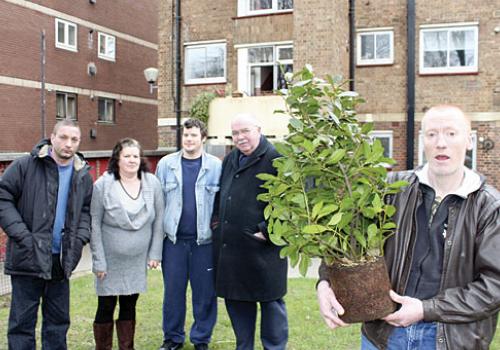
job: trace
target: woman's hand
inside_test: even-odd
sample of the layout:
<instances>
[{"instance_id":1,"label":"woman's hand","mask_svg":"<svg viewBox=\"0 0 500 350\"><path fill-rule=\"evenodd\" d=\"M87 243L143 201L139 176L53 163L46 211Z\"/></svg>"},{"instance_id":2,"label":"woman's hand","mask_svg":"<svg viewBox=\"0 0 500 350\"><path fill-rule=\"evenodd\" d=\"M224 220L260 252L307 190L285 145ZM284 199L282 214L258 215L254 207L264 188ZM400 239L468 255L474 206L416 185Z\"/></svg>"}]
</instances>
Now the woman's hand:
<instances>
[{"instance_id":1,"label":"woman's hand","mask_svg":"<svg viewBox=\"0 0 500 350\"><path fill-rule=\"evenodd\" d=\"M148 265L149 268L154 269L155 269L159 266L160 262L157 260L149 260Z\"/></svg>"},{"instance_id":2,"label":"woman's hand","mask_svg":"<svg viewBox=\"0 0 500 350\"><path fill-rule=\"evenodd\" d=\"M97 272L95 273L98 279L102 280L106 277L107 273L104 271L102 272Z\"/></svg>"}]
</instances>

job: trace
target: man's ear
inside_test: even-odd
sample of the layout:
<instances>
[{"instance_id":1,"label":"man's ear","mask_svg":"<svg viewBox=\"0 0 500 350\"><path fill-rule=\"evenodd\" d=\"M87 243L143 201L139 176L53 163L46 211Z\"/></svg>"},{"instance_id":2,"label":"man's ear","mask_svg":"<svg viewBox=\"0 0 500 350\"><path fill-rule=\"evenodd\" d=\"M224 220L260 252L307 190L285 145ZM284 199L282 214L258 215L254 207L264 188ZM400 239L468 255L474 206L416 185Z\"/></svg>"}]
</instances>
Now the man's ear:
<instances>
[{"instance_id":1,"label":"man's ear","mask_svg":"<svg viewBox=\"0 0 500 350\"><path fill-rule=\"evenodd\" d=\"M470 131L467 135L466 149L468 150L472 150L473 149L473 145L472 134Z\"/></svg>"}]
</instances>

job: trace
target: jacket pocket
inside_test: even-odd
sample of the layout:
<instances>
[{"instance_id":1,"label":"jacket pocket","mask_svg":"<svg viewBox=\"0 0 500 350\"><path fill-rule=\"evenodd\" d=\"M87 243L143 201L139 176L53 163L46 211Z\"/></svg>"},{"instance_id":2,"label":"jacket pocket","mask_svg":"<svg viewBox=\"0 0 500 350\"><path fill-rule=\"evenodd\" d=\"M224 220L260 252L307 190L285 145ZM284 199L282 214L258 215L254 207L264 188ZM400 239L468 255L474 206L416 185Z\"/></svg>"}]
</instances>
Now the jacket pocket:
<instances>
[{"instance_id":1,"label":"jacket pocket","mask_svg":"<svg viewBox=\"0 0 500 350\"><path fill-rule=\"evenodd\" d=\"M6 261L9 269L13 271L24 272L34 272L34 265L33 261L34 257L33 246L33 238L31 235L26 237L19 241L9 240L8 248L6 254Z\"/></svg>"}]
</instances>

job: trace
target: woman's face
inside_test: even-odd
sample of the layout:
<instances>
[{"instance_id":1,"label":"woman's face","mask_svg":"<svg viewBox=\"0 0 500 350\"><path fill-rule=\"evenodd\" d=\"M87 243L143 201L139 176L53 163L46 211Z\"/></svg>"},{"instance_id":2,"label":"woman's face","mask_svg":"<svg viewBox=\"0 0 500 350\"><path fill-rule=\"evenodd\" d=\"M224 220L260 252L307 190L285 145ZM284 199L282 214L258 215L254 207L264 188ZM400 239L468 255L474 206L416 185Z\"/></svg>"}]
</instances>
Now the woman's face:
<instances>
[{"instance_id":1,"label":"woman's face","mask_svg":"<svg viewBox=\"0 0 500 350\"><path fill-rule=\"evenodd\" d=\"M137 174L140 166L140 151L138 147L132 146L126 146L121 150L119 158L118 166L121 173L132 175L133 174Z\"/></svg>"}]
</instances>

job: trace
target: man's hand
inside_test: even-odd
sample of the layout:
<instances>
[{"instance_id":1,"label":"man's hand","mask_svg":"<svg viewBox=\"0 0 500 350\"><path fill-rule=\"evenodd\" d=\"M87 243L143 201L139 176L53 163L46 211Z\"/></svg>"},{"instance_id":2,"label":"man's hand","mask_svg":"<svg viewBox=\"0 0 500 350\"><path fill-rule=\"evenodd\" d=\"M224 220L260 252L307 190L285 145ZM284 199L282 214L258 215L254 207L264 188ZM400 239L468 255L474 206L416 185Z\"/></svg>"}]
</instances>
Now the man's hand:
<instances>
[{"instance_id":1,"label":"man's hand","mask_svg":"<svg viewBox=\"0 0 500 350\"><path fill-rule=\"evenodd\" d=\"M405 296L401 296L391 290L390 292L390 296L393 301L402 305L400 309L394 313L390 314L383 318L386 322L394 326L399 327L406 327L412 324L423 320L423 305L421 300L414 298Z\"/></svg>"},{"instance_id":2,"label":"man's hand","mask_svg":"<svg viewBox=\"0 0 500 350\"><path fill-rule=\"evenodd\" d=\"M332 329L339 327L349 326L339 318L338 315L344 315L344 310L337 300L333 291L330 286L328 282L324 280L318 283L317 290L317 296L319 304L320 312L326 324Z\"/></svg>"}]
</instances>

